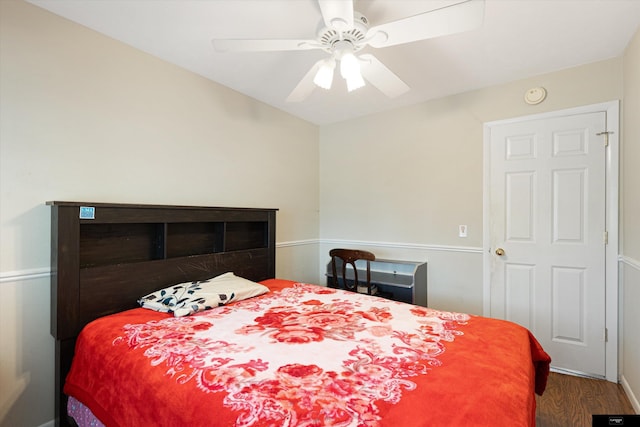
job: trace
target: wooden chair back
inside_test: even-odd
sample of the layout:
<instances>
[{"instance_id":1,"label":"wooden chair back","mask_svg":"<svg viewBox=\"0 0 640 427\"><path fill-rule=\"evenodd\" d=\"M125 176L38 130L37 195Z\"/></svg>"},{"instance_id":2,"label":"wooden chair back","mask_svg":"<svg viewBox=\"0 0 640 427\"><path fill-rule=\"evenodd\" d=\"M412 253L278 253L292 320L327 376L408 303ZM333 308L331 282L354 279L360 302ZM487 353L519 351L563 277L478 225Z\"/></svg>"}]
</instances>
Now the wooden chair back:
<instances>
[{"instance_id":1,"label":"wooden chair back","mask_svg":"<svg viewBox=\"0 0 640 427\"><path fill-rule=\"evenodd\" d=\"M334 287L339 288L341 281L345 289L357 292L359 288L366 289L367 294L372 295L376 293L376 287L371 282L370 262L375 260L375 255L370 252L362 250L336 248L330 251ZM355 263L359 260L366 260L366 280L360 281L358 277L358 271ZM354 274L353 281L347 278L347 265L351 265ZM341 259L341 267L339 270L337 264L337 259Z\"/></svg>"}]
</instances>

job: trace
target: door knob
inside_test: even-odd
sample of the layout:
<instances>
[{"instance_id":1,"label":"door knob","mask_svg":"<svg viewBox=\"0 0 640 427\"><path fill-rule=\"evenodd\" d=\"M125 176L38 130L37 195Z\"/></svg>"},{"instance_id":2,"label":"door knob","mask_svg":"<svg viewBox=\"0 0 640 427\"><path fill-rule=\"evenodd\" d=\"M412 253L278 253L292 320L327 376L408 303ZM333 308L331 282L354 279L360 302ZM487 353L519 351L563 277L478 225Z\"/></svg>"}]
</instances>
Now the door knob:
<instances>
[{"instance_id":1,"label":"door knob","mask_svg":"<svg viewBox=\"0 0 640 427\"><path fill-rule=\"evenodd\" d=\"M503 256L505 253L504 249L502 248L497 248L495 252L497 256Z\"/></svg>"}]
</instances>

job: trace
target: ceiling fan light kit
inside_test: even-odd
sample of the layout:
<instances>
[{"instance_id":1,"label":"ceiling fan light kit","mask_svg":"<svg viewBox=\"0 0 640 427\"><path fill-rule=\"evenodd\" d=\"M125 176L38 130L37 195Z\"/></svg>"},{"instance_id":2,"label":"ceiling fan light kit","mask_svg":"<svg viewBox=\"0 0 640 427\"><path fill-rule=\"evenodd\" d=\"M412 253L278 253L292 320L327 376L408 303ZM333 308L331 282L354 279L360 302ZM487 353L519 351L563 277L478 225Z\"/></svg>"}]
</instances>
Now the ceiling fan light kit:
<instances>
[{"instance_id":1,"label":"ceiling fan light kit","mask_svg":"<svg viewBox=\"0 0 640 427\"><path fill-rule=\"evenodd\" d=\"M341 76L347 81L347 88L349 92L364 86L365 82L361 74L359 61L353 53L353 47L348 41L341 41L334 45L334 54L331 58L321 61L317 71L313 79L314 84L324 89L330 89L332 84L336 60L340 60L340 70Z\"/></svg>"},{"instance_id":2,"label":"ceiling fan light kit","mask_svg":"<svg viewBox=\"0 0 640 427\"><path fill-rule=\"evenodd\" d=\"M327 90L331 88L335 66L335 61L332 57L331 59L324 60L320 66L315 76L313 81L317 86Z\"/></svg>"},{"instance_id":3,"label":"ceiling fan light kit","mask_svg":"<svg viewBox=\"0 0 640 427\"><path fill-rule=\"evenodd\" d=\"M366 47L380 48L422 40L475 29L482 24L484 12L484 0L462 0L458 3L379 25L370 26L366 17L353 9L353 0L318 0L324 26L315 40L265 40L219 39L213 40L213 46L218 52L239 51L292 51L318 49L323 50L329 54L330 58L316 62L296 86L288 97L286 102L301 102L309 96L315 87L330 89L332 84L336 61L340 61L340 74L346 81L349 92L364 86L366 80L388 97L400 96L409 90L409 86L371 53L362 54L359 58L354 54Z\"/></svg>"},{"instance_id":4,"label":"ceiling fan light kit","mask_svg":"<svg viewBox=\"0 0 640 427\"><path fill-rule=\"evenodd\" d=\"M363 77L359 73L357 74L352 76L346 79L347 88L348 92L351 92L364 86L365 86L365 82Z\"/></svg>"},{"instance_id":5,"label":"ceiling fan light kit","mask_svg":"<svg viewBox=\"0 0 640 427\"><path fill-rule=\"evenodd\" d=\"M353 52L354 50L353 45L348 41L339 41L334 44L334 54L339 61L340 59L340 73L347 83L347 88L349 92L364 86L365 83L361 73L359 60L355 56Z\"/></svg>"}]
</instances>

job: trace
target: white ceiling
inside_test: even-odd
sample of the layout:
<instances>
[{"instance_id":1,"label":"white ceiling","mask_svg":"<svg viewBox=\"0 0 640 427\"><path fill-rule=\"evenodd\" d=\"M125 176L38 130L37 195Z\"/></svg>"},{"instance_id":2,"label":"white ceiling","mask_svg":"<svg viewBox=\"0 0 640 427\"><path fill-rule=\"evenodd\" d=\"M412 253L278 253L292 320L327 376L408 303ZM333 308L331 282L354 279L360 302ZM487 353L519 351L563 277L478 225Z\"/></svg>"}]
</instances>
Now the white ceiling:
<instances>
[{"instance_id":1,"label":"white ceiling","mask_svg":"<svg viewBox=\"0 0 640 427\"><path fill-rule=\"evenodd\" d=\"M248 53L216 53L210 41L215 38L282 39L314 39L322 21L317 0L28 0L34 4L275 107L316 124L327 124L480 88L619 56L640 25L640 0L486 0L484 22L481 28L468 32L379 49L368 47L363 50L372 53L409 85L411 91L391 100L370 85L348 94L342 79L336 78L331 90L316 89L308 99L299 103L286 103L285 99L313 64L327 54L319 50ZM396 20L454 3L461 0L355 0L355 9L364 14L373 25Z\"/></svg>"}]
</instances>

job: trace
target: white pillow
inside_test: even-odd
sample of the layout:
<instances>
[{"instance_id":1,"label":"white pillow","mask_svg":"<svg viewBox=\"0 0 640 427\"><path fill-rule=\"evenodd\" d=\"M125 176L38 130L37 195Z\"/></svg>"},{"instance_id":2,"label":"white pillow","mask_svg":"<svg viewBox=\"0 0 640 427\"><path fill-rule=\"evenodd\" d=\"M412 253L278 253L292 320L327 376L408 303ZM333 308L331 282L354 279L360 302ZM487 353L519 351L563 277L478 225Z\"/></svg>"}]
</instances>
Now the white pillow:
<instances>
[{"instance_id":1,"label":"white pillow","mask_svg":"<svg viewBox=\"0 0 640 427\"><path fill-rule=\"evenodd\" d=\"M207 280L181 283L159 290L140 298L138 302L142 307L161 312L173 313L175 317L186 316L197 312L260 295L270 291L267 287L258 283L236 276L231 271L216 277Z\"/></svg>"}]
</instances>

